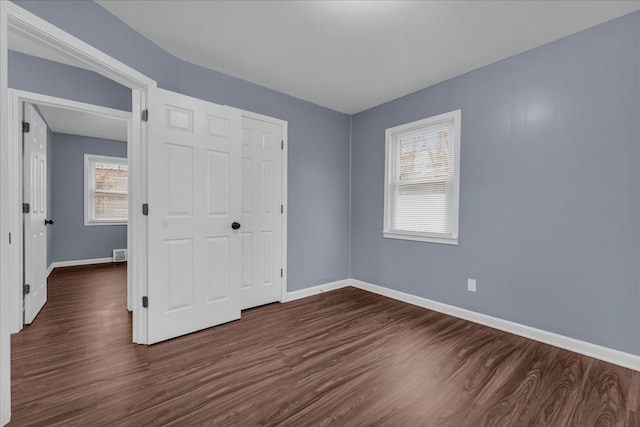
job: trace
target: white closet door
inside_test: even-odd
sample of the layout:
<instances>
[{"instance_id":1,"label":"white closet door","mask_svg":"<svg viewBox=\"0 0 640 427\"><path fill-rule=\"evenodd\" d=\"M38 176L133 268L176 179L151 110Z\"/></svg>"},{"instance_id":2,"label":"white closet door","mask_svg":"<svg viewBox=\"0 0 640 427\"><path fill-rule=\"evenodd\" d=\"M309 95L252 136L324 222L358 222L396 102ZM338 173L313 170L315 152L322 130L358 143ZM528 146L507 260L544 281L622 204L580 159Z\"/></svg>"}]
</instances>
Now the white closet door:
<instances>
[{"instance_id":1,"label":"white closet door","mask_svg":"<svg viewBox=\"0 0 640 427\"><path fill-rule=\"evenodd\" d=\"M149 344L196 331L240 318L241 238L242 229L232 229L233 222L239 222L242 197L241 170L241 111L160 89L149 90L148 189L148 280L148 322Z\"/></svg>"},{"instance_id":2,"label":"white closet door","mask_svg":"<svg viewBox=\"0 0 640 427\"><path fill-rule=\"evenodd\" d=\"M283 125L248 117L242 117L242 227L241 231L242 265L241 308L245 309L281 300L282 236L282 153Z\"/></svg>"},{"instance_id":3,"label":"white closet door","mask_svg":"<svg viewBox=\"0 0 640 427\"><path fill-rule=\"evenodd\" d=\"M24 255L25 283L29 290L24 296L24 312L26 324L31 324L46 302L47 298L47 279L46 275L47 255L47 243L45 225L46 214L47 162L47 127L44 121L31 104L25 104L25 120L30 126L29 132L24 132L24 164L23 201L29 205L29 211L24 217Z\"/></svg>"}]
</instances>

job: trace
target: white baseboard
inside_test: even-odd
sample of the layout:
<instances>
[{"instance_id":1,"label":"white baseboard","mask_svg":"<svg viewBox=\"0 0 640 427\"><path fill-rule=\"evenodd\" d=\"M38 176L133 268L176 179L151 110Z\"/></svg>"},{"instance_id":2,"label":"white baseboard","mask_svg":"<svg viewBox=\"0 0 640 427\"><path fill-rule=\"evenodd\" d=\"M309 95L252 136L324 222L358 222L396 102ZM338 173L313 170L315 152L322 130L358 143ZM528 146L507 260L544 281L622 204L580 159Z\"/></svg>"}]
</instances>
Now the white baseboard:
<instances>
[{"instance_id":1,"label":"white baseboard","mask_svg":"<svg viewBox=\"0 0 640 427\"><path fill-rule=\"evenodd\" d=\"M346 287L351 286L351 279L345 279L311 287L296 291L287 292L285 301L283 302L288 302L303 298L338 289Z\"/></svg>"},{"instance_id":2,"label":"white baseboard","mask_svg":"<svg viewBox=\"0 0 640 427\"><path fill-rule=\"evenodd\" d=\"M350 286L417 306L510 333L577 353L617 365L634 370L640 371L640 356L583 341L491 316L424 298L355 279L346 279L291 292L287 292L286 302L295 300Z\"/></svg>"},{"instance_id":3,"label":"white baseboard","mask_svg":"<svg viewBox=\"0 0 640 427\"><path fill-rule=\"evenodd\" d=\"M350 284L354 287L441 313L483 325L527 338L624 367L635 370L640 372L640 356L635 355L579 340L543 330L535 328L450 305L394 290L362 281L351 279Z\"/></svg>"},{"instance_id":4,"label":"white baseboard","mask_svg":"<svg viewBox=\"0 0 640 427\"><path fill-rule=\"evenodd\" d=\"M47 271L47 278L55 268L63 267L76 266L96 264L110 263L114 262L112 257L107 257L105 258L86 259L80 260L63 261L57 262L53 262L49 267Z\"/></svg>"}]
</instances>

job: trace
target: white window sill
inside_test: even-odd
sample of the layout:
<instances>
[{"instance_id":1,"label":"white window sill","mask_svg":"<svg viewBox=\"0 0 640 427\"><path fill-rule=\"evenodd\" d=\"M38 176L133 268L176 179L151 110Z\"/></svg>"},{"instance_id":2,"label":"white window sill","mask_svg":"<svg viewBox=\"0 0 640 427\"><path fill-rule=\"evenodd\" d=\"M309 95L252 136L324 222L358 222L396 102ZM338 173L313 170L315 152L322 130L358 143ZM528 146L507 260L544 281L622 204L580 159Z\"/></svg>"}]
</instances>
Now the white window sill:
<instances>
[{"instance_id":1,"label":"white window sill","mask_svg":"<svg viewBox=\"0 0 640 427\"><path fill-rule=\"evenodd\" d=\"M409 233L391 232L383 232L383 237L396 239L416 241L435 243L453 245L458 245L458 238L448 238L429 236L418 234Z\"/></svg>"},{"instance_id":2,"label":"white window sill","mask_svg":"<svg viewBox=\"0 0 640 427\"><path fill-rule=\"evenodd\" d=\"M89 222L85 221L84 225L87 226L98 226L113 225L117 225L124 226L128 225L128 221L93 221Z\"/></svg>"}]
</instances>

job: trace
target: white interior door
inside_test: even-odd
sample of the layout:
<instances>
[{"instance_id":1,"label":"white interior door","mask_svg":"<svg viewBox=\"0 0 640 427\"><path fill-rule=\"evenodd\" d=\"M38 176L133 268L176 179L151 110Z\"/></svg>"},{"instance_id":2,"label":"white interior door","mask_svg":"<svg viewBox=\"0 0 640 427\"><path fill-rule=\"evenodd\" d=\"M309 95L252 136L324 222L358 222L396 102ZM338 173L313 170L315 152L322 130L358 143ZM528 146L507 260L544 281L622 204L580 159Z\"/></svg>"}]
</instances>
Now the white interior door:
<instances>
[{"instance_id":1,"label":"white interior door","mask_svg":"<svg viewBox=\"0 0 640 427\"><path fill-rule=\"evenodd\" d=\"M149 344L196 331L240 318L240 230L232 228L232 223L240 221L241 193L241 111L160 89L149 90L148 149L148 330Z\"/></svg>"},{"instance_id":2,"label":"white interior door","mask_svg":"<svg viewBox=\"0 0 640 427\"><path fill-rule=\"evenodd\" d=\"M242 257L242 280L241 293L242 309L249 308L281 300L282 283L282 155L283 125L243 116L242 121L242 224L241 235Z\"/></svg>"},{"instance_id":3,"label":"white interior door","mask_svg":"<svg viewBox=\"0 0 640 427\"><path fill-rule=\"evenodd\" d=\"M24 273L25 277L24 306L24 316L26 324L31 324L47 300L47 289L46 266L47 261L45 221L46 217L47 157L47 126L42 118L31 104L25 104L24 122L29 123L29 131L23 133L24 157L23 203L28 204L28 212L24 216Z\"/></svg>"}]
</instances>

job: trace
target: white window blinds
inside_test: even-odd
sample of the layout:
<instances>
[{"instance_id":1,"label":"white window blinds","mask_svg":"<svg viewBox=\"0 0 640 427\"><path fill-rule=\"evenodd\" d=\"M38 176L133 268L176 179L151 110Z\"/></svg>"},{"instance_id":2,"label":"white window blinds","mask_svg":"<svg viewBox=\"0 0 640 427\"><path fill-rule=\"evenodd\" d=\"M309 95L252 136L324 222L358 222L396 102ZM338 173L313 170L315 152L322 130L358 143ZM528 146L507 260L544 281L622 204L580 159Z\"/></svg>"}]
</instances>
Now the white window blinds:
<instances>
[{"instance_id":1,"label":"white window blinds","mask_svg":"<svg viewBox=\"0 0 640 427\"><path fill-rule=\"evenodd\" d=\"M120 164L101 162L96 162L94 168L95 185L94 200L95 207L94 212L96 220L127 220L127 179L128 169L126 164Z\"/></svg>"},{"instance_id":2,"label":"white window blinds","mask_svg":"<svg viewBox=\"0 0 640 427\"><path fill-rule=\"evenodd\" d=\"M85 221L86 225L99 224L126 224L127 220L128 198L128 168L126 159L92 155L85 155Z\"/></svg>"},{"instance_id":3,"label":"white window blinds","mask_svg":"<svg viewBox=\"0 0 640 427\"><path fill-rule=\"evenodd\" d=\"M387 130L387 178L385 200L385 237L406 238L444 243L457 243L458 231L458 204L459 112L454 112Z\"/></svg>"}]
</instances>

